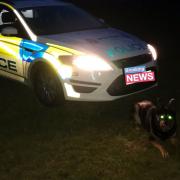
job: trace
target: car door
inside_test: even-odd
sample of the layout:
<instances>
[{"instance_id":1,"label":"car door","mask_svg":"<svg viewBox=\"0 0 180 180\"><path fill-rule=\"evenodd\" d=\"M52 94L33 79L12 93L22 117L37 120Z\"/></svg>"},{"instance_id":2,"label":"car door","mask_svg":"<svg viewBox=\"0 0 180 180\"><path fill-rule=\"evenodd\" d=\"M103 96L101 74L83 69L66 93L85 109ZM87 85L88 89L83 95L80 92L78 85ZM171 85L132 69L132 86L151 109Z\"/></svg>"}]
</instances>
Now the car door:
<instances>
[{"instance_id":1,"label":"car door","mask_svg":"<svg viewBox=\"0 0 180 180\"><path fill-rule=\"evenodd\" d=\"M8 75L12 77L12 75L22 77L24 76L23 63L21 55L22 49L21 45L22 45L23 38L27 37L26 36L26 33L21 24L16 16L13 11L5 6L1 5L0 8L0 74L4 74Z\"/></svg>"}]
</instances>

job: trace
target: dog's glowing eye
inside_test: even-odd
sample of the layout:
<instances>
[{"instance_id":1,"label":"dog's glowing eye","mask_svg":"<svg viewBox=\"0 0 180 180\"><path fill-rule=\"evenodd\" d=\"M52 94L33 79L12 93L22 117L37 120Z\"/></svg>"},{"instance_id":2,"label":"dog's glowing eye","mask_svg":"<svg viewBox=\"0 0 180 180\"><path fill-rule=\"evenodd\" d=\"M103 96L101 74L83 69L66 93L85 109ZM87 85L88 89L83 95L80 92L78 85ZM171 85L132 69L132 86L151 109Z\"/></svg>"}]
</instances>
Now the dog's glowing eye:
<instances>
[{"instance_id":1,"label":"dog's glowing eye","mask_svg":"<svg viewBox=\"0 0 180 180\"><path fill-rule=\"evenodd\" d=\"M166 116L162 115L161 114L160 119L164 119L165 117Z\"/></svg>"},{"instance_id":2,"label":"dog's glowing eye","mask_svg":"<svg viewBox=\"0 0 180 180\"><path fill-rule=\"evenodd\" d=\"M172 120L173 118L170 114L168 117L169 120Z\"/></svg>"}]
</instances>

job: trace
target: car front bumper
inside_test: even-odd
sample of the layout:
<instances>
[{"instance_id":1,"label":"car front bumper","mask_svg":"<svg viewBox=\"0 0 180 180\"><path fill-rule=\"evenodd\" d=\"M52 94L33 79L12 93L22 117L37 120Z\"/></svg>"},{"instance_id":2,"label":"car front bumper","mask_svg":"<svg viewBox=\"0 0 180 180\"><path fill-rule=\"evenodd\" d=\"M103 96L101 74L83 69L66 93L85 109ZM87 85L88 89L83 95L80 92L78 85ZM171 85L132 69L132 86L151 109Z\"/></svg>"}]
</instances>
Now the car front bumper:
<instances>
[{"instance_id":1,"label":"car front bumper","mask_svg":"<svg viewBox=\"0 0 180 180\"><path fill-rule=\"evenodd\" d=\"M65 98L66 100L77 101L89 101L96 102L107 101L111 101L140 92L142 92L151 88L157 86L158 75L157 72L157 61L152 60L145 63L141 62L134 63L132 60L128 66L127 63L123 66L120 67L116 66L113 67L113 71L103 72L96 72L74 71L73 74L72 78L64 80L63 85ZM124 70L125 67L135 66L137 65L145 65L148 72L150 70L155 72L156 79L157 80L153 82L139 83L131 85L125 85Z\"/></svg>"}]
</instances>

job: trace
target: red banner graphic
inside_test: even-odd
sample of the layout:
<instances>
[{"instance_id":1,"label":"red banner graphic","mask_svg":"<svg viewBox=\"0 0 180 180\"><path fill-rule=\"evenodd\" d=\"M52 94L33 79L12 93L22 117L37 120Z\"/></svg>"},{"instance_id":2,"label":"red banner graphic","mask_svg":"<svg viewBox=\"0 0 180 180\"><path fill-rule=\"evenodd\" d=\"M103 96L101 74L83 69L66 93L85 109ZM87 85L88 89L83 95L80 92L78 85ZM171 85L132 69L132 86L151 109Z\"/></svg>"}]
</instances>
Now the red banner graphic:
<instances>
[{"instance_id":1,"label":"red banner graphic","mask_svg":"<svg viewBox=\"0 0 180 180\"><path fill-rule=\"evenodd\" d=\"M153 72L142 72L144 73L129 74L127 74L125 75L126 85L135 84L133 83L148 82L155 81L155 73Z\"/></svg>"}]
</instances>

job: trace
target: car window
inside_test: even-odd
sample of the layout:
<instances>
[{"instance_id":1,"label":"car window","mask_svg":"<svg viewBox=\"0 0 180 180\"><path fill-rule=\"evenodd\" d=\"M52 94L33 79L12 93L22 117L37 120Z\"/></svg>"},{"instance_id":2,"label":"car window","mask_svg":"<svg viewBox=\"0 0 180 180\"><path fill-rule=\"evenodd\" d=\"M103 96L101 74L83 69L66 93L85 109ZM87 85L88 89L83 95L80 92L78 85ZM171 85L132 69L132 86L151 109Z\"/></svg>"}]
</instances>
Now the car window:
<instances>
[{"instance_id":1,"label":"car window","mask_svg":"<svg viewBox=\"0 0 180 180\"><path fill-rule=\"evenodd\" d=\"M20 9L21 13L24 17L27 23L31 28L34 32L35 34L40 35L46 35L62 33L69 32L91 29L104 28L106 25L101 22L86 12L72 5L58 5L60 6L36 7L30 8Z\"/></svg>"},{"instance_id":2,"label":"car window","mask_svg":"<svg viewBox=\"0 0 180 180\"><path fill-rule=\"evenodd\" d=\"M13 11L5 6L0 6L0 34L2 30L7 27L12 27L16 28L18 32L17 37L29 39L29 37L24 28L16 16Z\"/></svg>"}]
</instances>

